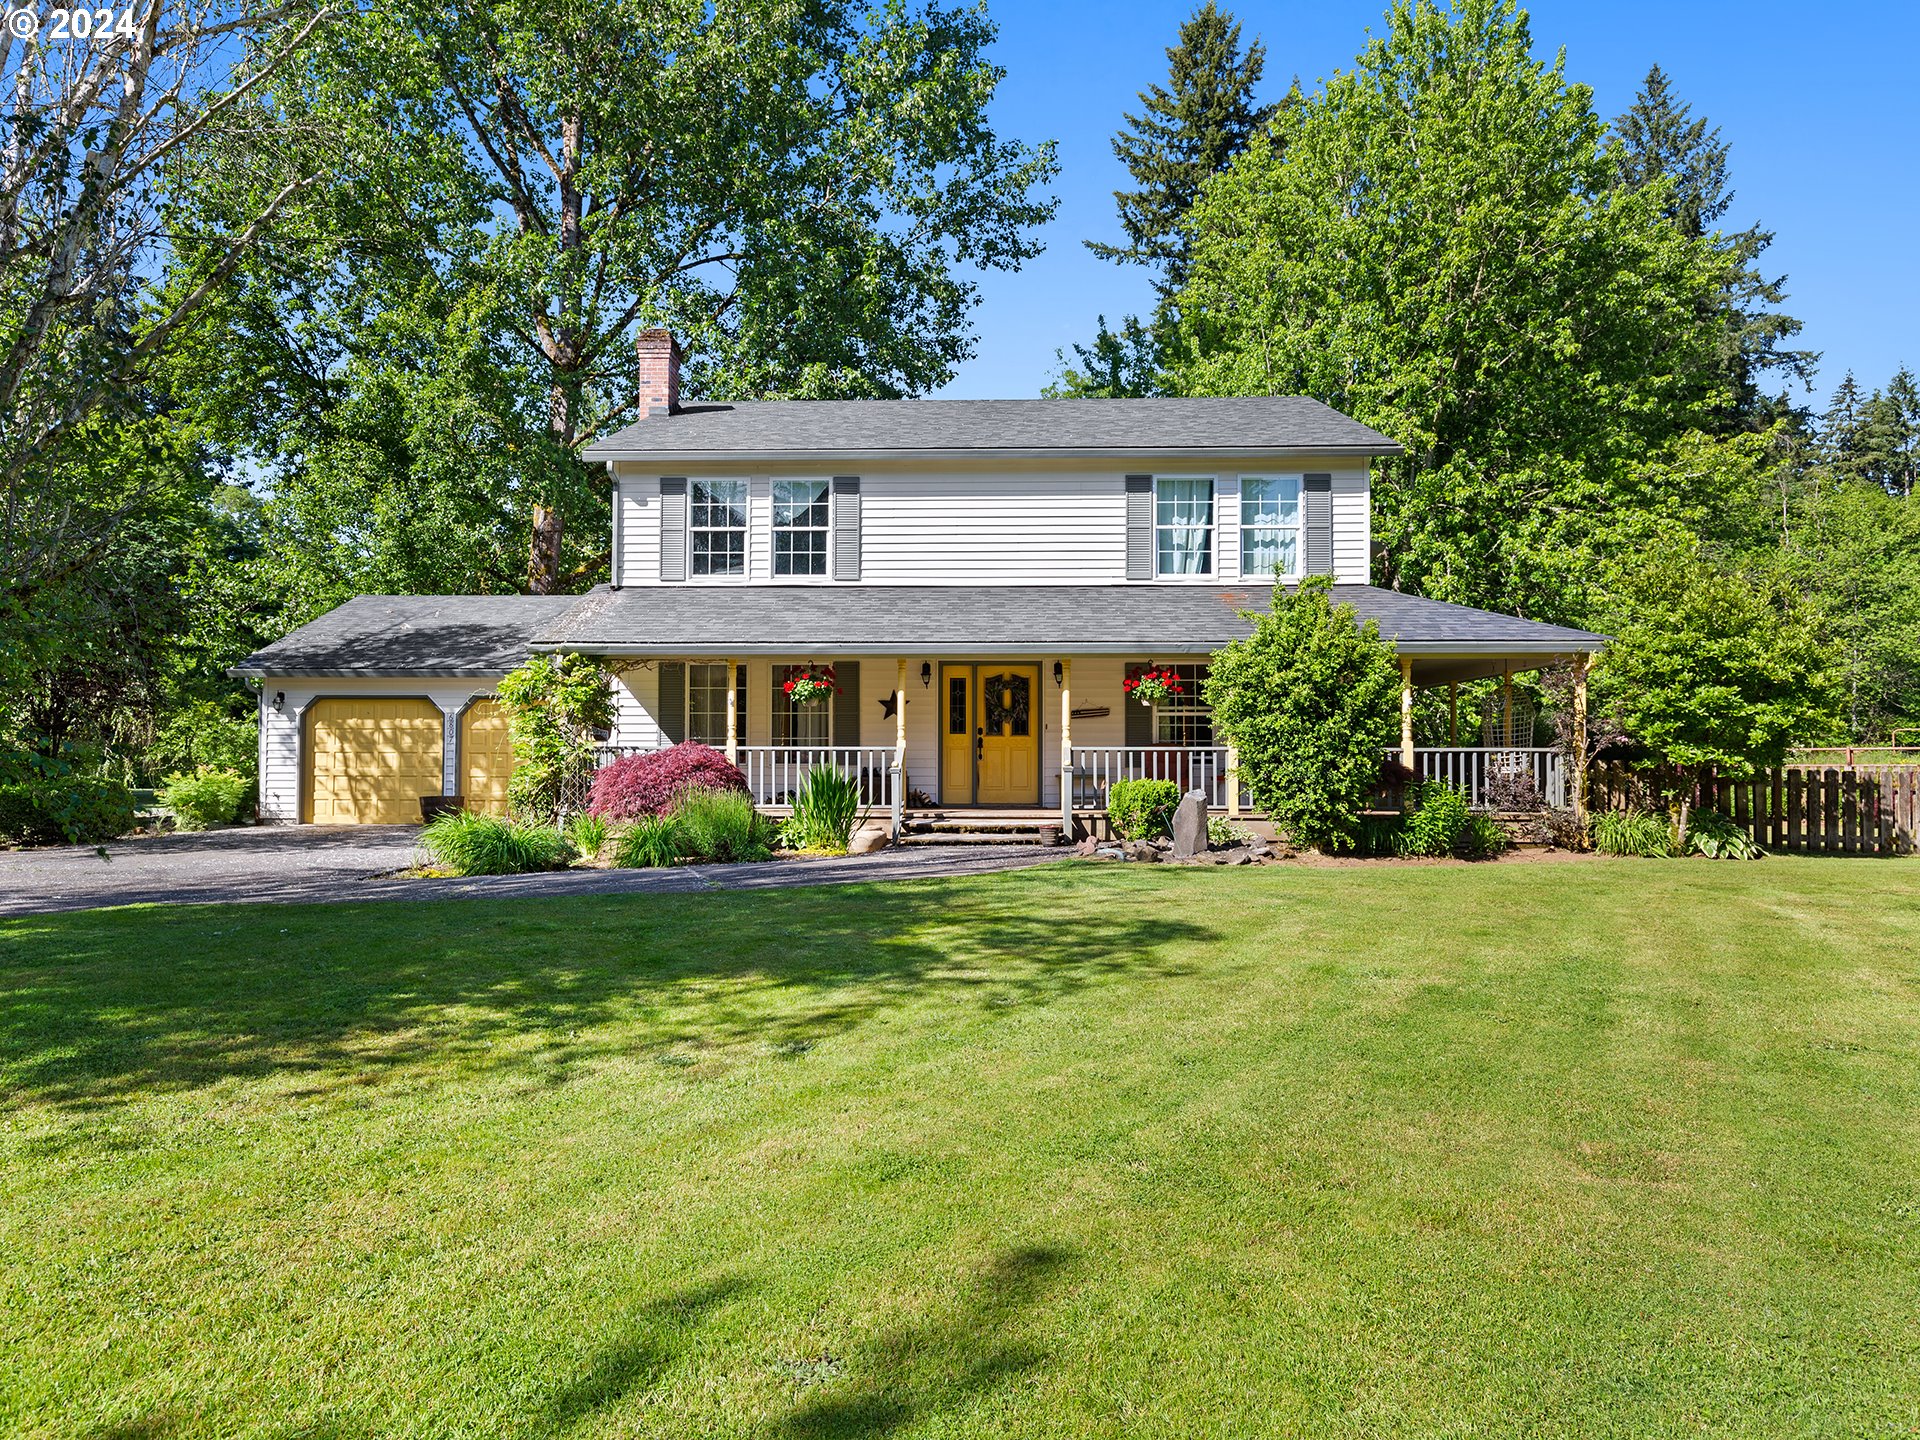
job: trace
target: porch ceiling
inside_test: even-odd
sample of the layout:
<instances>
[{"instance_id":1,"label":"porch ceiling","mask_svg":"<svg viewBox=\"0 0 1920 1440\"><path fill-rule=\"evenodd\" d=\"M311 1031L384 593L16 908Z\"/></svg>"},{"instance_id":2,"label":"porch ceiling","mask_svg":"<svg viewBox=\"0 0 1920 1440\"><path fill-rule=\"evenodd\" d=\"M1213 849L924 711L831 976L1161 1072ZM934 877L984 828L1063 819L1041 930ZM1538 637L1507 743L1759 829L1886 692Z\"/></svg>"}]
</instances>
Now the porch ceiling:
<instances>
[{"instance_id":1,"label":"porch ceiling","mask_svg":"<svg viewBox=\"0 0 1920 1440\"><path fill-rule=\"evenodd\" d=\"M1244 636L1252 628L1241 612L1267 608L1269 588L1194 584L1117 584L1080 586L782 586L668 585L621 589L598 588L536 632L533 648L631 656L874 655L951 656L1202 655ZM1602 648L1606 637L1364 586L1335 585L1332 593L1414 659L1416 683L1430 684L1500 673L1503 661L1520 670Z\"/></svg>"}]
</instances>

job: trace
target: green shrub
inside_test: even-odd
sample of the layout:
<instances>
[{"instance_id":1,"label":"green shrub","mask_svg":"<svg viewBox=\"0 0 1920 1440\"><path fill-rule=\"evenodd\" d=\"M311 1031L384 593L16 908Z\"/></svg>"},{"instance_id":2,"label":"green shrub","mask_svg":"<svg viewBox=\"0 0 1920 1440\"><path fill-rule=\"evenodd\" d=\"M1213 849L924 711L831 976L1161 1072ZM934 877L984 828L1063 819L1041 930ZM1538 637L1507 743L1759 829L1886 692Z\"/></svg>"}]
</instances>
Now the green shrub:
<instances>
[{"instance_id":1,"label":"green shrub","mask_svg":"<svg viewBox=\"0 0 1920 1440\"><path fill-rule=\"evenodd\" d=\"M717 862L766 860L770 855L771 826L754 808L750 797L735 792L696 788L685 791L670 814L678 837L680 853L690 859Z\"/></svg>"},{"instance_id":2,"label":"green shrub","mask_svg":"<svg viewBox=\"0 0 1920 1440\"><path fill-rule=\"evenodd\" d=\"M131 791L118 780L91 774L58 773L0 786L0 838L27 844L98 844L129 832L134 826L136 814Z\"/></svg>"},{"instance_id":3,"label":"green shrub","mask_svg":"<svg viewBox=\"0 0 1920 1440\"><path fill-rule=\"evenodd\" d=\"M782 837L793 849L843 852L847 849L860 808L859 788L853 779L829 767L813 767L806 776L794 800L791 821L782 828Z\"/></svg>"},{"instance_id":4,"label":"green shrub","mask_svg":"<svg viewBox=\"0 0 1920 1440\"><path fill-rule=\"evenodd\" d=\"M231 714L224 704L205 700L190 703L161 723L153 742L141 757L141 770L149 775L192 770L200 766L216 766L251 777L257 766L258 721L251 707L242 715Z\"/></svg>"},{"instance_id":5,"label":"green shrub","mask_svg":"<svg viewBox=\"0 0 1920 1440\"><path fill-rule=\"evenodd\" d=\"M1115 834L1123 840L1146 840L1169 834L1173 815L1181 798L1180 786L1172 780L1135 779L1114 781L1109 788L1107 814Z\"/></svg>"},{"instance_id":6,"label":"green shrub","mask_svg":"<svg viewBox=\"0 0 1920 1440\"><path fill-rule=\"evenodd\" d=\"M1511 847L1511 838L1503 826L1489 814L1472 813L1455 842L1453 853L1458 858L1466 860L1484 860L1496 858Z\"/></svg>"},{"instance_id":7,"label":"green shrub","mask_svg":"<svg viewBox=\"0 0 1920 1440\"><path fill-rule=\"evenodd\" d=\"M236 817L242 800L252 783L235 770L202 764L190 772L178 772L167 775L157 793L158 802L174 815L177 828L184 831L200 831L214 825L231 823Z\"/></svg>"},{"instance_id":8,"label":"green shrub","mask_svg":"<svg viewBox=\"0 0 1920 1440\"><path fill-rule=\"evenodd\" d=\"M578 861L592 861L597 859L606 846L610 831L609 823L602 817L583 812L570 817L564 832Z\"/></svg>"},{"instance_id":9,"label":"green shrub","mask_svg":"<svg viewBox=\"0 0 1920 1440\"><path fill-rule=\"evenodd\" d=\"M662 868L672 866L681 856L680 826L672 816L649 816L636 817L619 834L614 844L613 863L620 868Z\"/></svg>"},{"instance_id":10,"label":"green shrub","mask_svg":"<svg viewBox=\"0 0 1920 1440\"><path fill-rule=\"evenodd\" d=\"M1213 654L1203 695L1212 710L1215 735L1236 745L1241 776L1258 804L1295 844L1323 849L1350 849L1355 845L1362 815L1382 777L1382 753L1396 735L1400 674L1395 654L1372 620L1360 621L1350 605L1334 603L1330 579L1311 576L1292 590L1276 584L1268 614L1253 617L1253 633Z\"/></svg>"},{"instance_id":11,"label":"green shrub","mask_svg":"<svg viewBox=\"0 0 1920 1440\"><path fill-rule=\"evenodd\" d=\"M443 867L462 876L513 874L565 868L571 850L567 839L553 827L461 811L440 815L423 829L420 841Z\"/></svg>"},{"instance_id":12,"label":"green shrub","mask_svg":"<svg viewBox=\"0 0 1920 1440\"><path fill-rule=\"evenodd\" d=\"M1669 821L1663 816L1642 809L1605 810L1593 818L1592 831L1595 848L1603 854L1647 858L1667 858L1671 849L1671 830Z\"/></svg>"},{"instance_id":13,"label":"green shrub","mask_svg":"<svg viewBox=\"0 0 1920 1440\"><path fill-rule=\"evenodd\" d=\"M513 768L508 781L509 808L516 817L549 822L565 810L576 808L592 782L597 735L613 723L614 707L609 672L597 661L579 653L537 655L503 677L495 689L510 726Z\"/></svg>"},{"instance_id":14,"label":"green shrub","mask_svg":"<svg viewBox=\"0 0 1920 1440\"><path fill-rule=\"evenodd\" d=\"M1399 853L1405 856L1439 858L1453 855L1460 840L1470 823L1471 813L1464 795L1439 782L1426 780L1418 788L1416 806L1407 818L1399 840Z\"/></svg>"},{"instance_id":15,"label":"green shrub","mask_svg":"<svg viewBox=\"0 0 1920 1440\"><path fill-rule=\"evenodd\" d=\"M1718 811L1702 809L1693 812L1690 820L1687 840L1689 850L1710 859L1751 860L1761 858L1765 853L1746 830Z\"/></svg>"}]
</instances>

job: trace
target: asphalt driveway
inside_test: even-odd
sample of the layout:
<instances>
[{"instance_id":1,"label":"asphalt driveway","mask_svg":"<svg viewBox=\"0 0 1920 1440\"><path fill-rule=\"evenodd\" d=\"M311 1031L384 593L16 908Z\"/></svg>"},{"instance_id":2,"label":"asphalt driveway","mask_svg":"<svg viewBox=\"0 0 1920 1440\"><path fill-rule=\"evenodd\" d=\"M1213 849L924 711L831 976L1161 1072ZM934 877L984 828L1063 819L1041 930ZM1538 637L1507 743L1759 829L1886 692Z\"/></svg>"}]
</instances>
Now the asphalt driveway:
<instances>
[{"instance_id":1,"label":"asphalt driveway","mask_svg":"<svg viewBox=\"0 0 1920 1440\"><path fill-rule=\"evenodd\" d=\"M1018 868L1063 858L1067 851L1030 846L951 846L892 849L861 856L648 870L582 870L530 875L449 879L403 878L396 873L417 863L417 826L382 827L259 827L123 840L104 846L0 851L0 916L149 903L335 902L395 899L534 897L647 891L688 892L952 876Z\"/></svg>"}]
</instances>

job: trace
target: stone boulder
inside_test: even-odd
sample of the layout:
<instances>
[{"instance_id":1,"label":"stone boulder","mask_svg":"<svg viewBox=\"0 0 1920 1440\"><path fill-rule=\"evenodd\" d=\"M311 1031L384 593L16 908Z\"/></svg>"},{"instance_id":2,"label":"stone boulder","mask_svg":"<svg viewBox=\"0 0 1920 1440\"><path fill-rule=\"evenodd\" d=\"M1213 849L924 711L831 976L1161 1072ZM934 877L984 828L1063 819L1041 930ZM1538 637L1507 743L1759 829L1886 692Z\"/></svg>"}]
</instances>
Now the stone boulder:
<instances>
[{"instance_id":1,"label":"stone boulder","mask_svg":"<svg viewBox=\"0 0 1920 1440\"><path fill-rule=\"evenodd\" d=\"M1189 859L1209 849L1207 830L1207 803L1205 793L1194 789L1183 796L1173 815L1171 855L1176 859Z\"/></svg>"},{"instance_id":2,"label":"stone boulder","mask_svg":"<svg viewBox=\"0 0 1920 1440\"><path fill-rule=\"evenodd\" d=\"M877 825L868 825L862 827L851 836L848 845L848 853L857 855L881 850L891 844L890 827Z\"/></svg>"}]
</instances>

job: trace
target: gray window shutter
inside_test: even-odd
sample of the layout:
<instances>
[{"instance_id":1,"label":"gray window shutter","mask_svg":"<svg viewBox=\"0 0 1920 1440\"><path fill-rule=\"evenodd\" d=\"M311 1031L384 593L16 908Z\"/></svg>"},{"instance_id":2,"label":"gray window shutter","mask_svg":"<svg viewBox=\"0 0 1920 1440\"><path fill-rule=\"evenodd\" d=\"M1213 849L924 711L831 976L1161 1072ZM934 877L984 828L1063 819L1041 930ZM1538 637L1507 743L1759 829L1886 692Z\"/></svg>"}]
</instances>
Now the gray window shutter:
<instances>
[{"instance_id":1,"label":"gray window shutter","mask_svg":"<svg viewBox=\"0 0 1920 1440\"><path fill-rule=\"evenodd\" d=\"M1124 715L1124 743L1129 748L1146 746L1154 743L1152 708L1128 696L1123 695L1122 704Z\"/></svg>"},{"instance_id":2,"label":"gray window shutter","mask_svg":"<svg viewBox=\"0 0 1920 1440\"><path fill-rule=\"evenodd\" d=\"M1131 580L1151 580L1154 576L1154 500L1152 475L1129 474L1124 477L1126 502L1126 579Z\"/></svg>"},{"instance_id":3,"label":"gray window shutter","mask_svg":"<svg viewBox=\"0 0 1920 1440\"><path fill-rule=\"evenodd\" d=\"M1304 574L1309 575L1331 575L1333 571L1332 516L1331 492L1332 480L1331 474L1306 474L1303 478L1305 534Z\"/></svg>"},{"instance_id":4,"label":"gray window shutter","mask_svg":"<svg viewBox=\"0 0 1920 1440\"><path fill-rule=\"evenodd\" d=\"M748 731L748 718L749 714L748 699L747 666L743 664L736 668L736 739L738 744L743 746L749 744Z\"/></svg>"},{"instance_id":5,"label":"gray window shutter","mask_svg":"<svg viewBox=\"0 0 1920 1440\"><path fill-rule=\"evenodd\" d=\"M831 484L831 514L833 557L832 564L832 578L837 581L858 581L861 577L861 482L859 477L835 476Z\"/></svg>"},{"instance_id":6,"label":"gray window shutter","mask_svg":"<svg viewBox=\"0 0 1920 1440\"><path fill-rule=\"evenodd\" d=\"M659 578L663 581L685 581L686 575L688 508L688 480L684 477L662 477L660 481L660 537Z\"/></svg>"},{"instance_id":7,"label":"gray window shutter","mask_svg":"<svg viewBox=\"0 0 1920 1440\"><path fill-rule=\"evenodd\" d=\"M684 662L663 662L659 668L659 697L656 718L665 737L673 744L681 743L686 735L687 693L687 668Z\"/></svg>"},{"instance_id":8,"label":"gray window shutter","mask_svg":"<svg viewBox=\"0 0 1920 1440\"><path fill-rule=\"evenodd\" d=\"M860 666L858 662L841 661L834 664L837 692L833 697L832 738L834 746L852 746L860 744Z\"/></svg>"}]
</instances>

